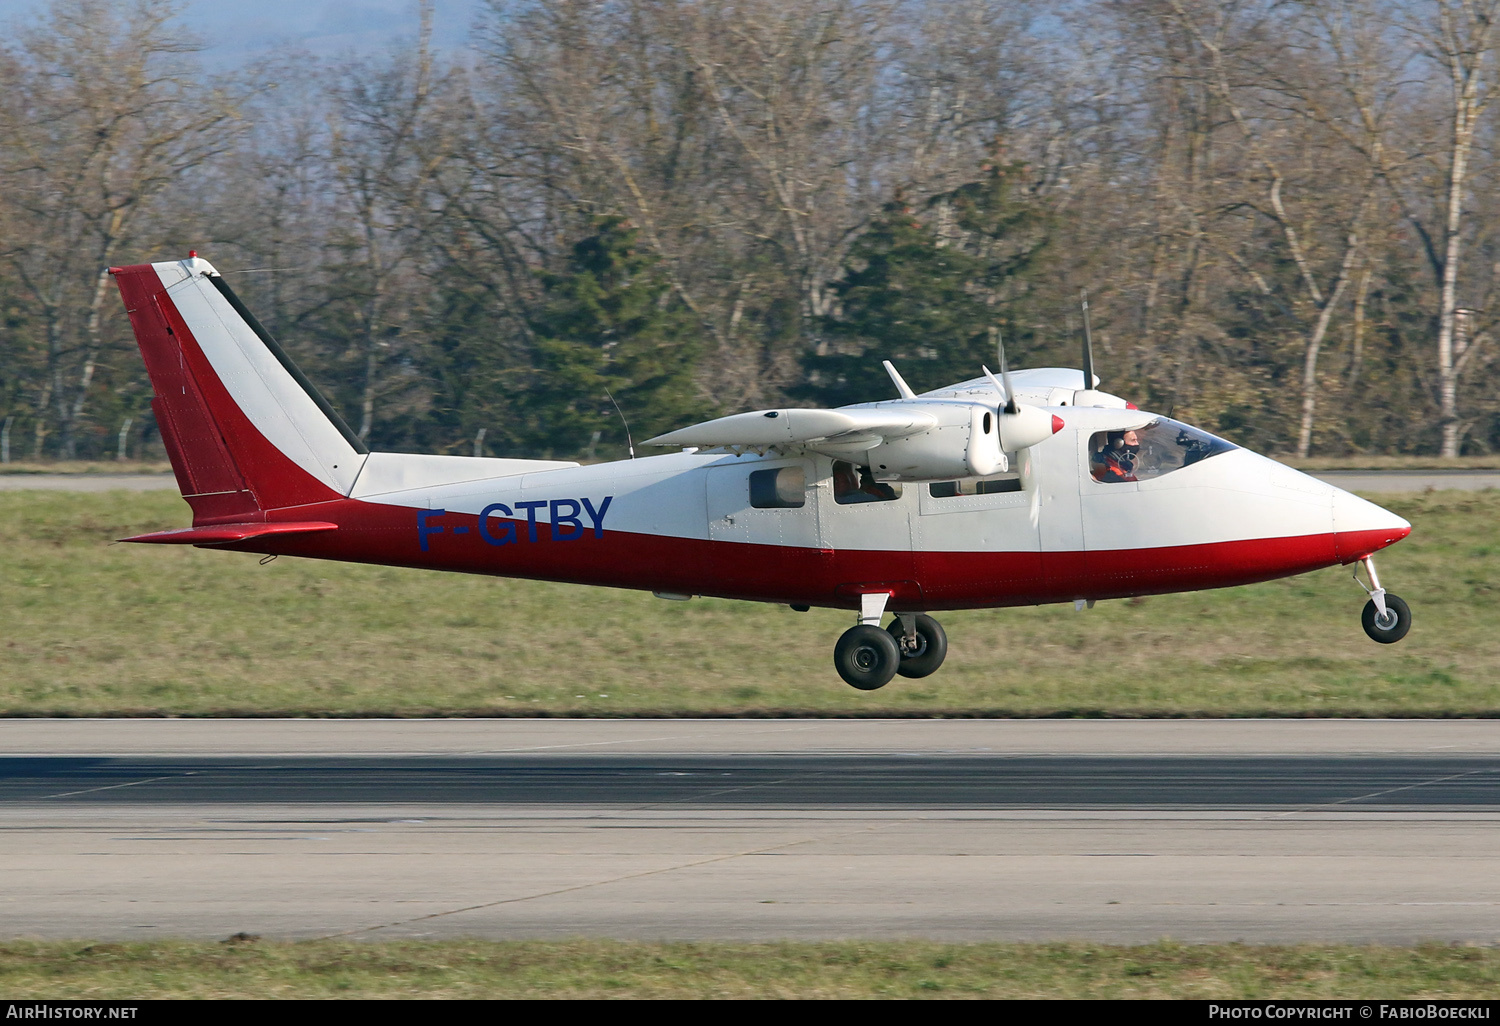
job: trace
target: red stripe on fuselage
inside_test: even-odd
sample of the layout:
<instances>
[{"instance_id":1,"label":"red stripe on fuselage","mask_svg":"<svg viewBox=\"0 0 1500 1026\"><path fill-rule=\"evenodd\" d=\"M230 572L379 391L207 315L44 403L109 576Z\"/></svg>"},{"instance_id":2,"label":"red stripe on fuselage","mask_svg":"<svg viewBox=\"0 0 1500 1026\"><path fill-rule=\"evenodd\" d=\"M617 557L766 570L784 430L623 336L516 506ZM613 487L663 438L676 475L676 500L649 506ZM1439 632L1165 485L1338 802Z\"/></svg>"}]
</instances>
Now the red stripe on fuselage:
<instances>
[{"instance_id":1,"label":"red stripe on fuselage","mask_svg":"<svg viewBox=\"0 0 1500 1026\"><path fill-rule=\"evenodd\" d=\"M1353 531L1342 531L1337 533L1337 545L1340 563L1347 565L1372 554L1410 535L1411 528L1407 526L1375 530Z\"/></svg>"},{"instance_id":2,"label":"red stripe on fuselage","mask_svg":"<svg viewBox=\"0 0 1500 1026\"><path fill-rule=\"evenodd\" d=\"M606 530L599 536L585 523L581 538L553 541L548 522L535 524L537 541L529 541L526 520L492 517L486 523L493 538L514 525L516 541L499 546L487 543L479 534L477 515L448 512L427 522L444 530L427 534L427 551L421 551L417 508L343 499L304 507L270 519L313 519L338 523L338 531L216 546L236 550L740 599L854 608L860 586L882 581L896 592L888 608L897 611L995 607L1197 590L1260 582L1341 563L1333 533L1129 550L1070 552L928 552L816 549L735 543Z\"/></svg>"}]
</instances>

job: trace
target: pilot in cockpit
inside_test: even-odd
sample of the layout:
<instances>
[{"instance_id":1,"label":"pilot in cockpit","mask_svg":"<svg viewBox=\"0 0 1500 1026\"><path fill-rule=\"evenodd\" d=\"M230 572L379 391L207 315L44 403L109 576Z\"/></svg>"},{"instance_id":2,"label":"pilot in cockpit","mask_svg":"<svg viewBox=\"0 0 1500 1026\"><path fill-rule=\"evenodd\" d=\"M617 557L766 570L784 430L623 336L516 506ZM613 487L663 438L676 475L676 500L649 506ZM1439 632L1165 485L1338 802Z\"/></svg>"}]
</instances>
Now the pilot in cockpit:
<instances>
[{"instance_id":1,"label":"pilot in cockpit","mask_svg":"<svg viewBox=\"0 0 1500 1026\"><path fill-rule=\"evenodd\" d=\"M1140 451L1140 439L1136 430L1107 432L1104 446L1092 454L1092 475L1096 480L1107 483L1130 482L1137 481L1136 469Z\"/></svg>"}]
</instances>

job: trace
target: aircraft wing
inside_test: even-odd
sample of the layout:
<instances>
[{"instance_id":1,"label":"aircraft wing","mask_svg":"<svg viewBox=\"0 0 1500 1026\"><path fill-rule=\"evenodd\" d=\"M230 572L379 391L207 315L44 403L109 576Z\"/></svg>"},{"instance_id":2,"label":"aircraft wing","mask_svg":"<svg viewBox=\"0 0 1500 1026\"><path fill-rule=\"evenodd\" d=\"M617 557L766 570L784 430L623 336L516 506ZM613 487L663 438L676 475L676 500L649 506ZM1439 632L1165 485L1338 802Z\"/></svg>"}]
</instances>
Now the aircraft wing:
<instances>
[{"instance_id":1,"label":"aircraft wing","mask_svg":"<svg viewBox=\"0 0 1500 1026\"><path fill-rule=\"evenodd\" d=\"M1045 392L1058 388L1078 390L1083 387L1083 373L1077 369L1067 368L1035 368L1011 371L1010 375L1019 397L1024 393ZM945 398L978 392L998 394L986 377L979 377L920 394L922 398ZM1088 387L1097 387L1099 380L1096 374Z\"/></svg>"},{"instance_id":2,"label":"aircraft wing","mask_svg":"<svg viewBox=\"0 0 1500 1026\"><path fill-rule=\"evenodd\" d=\"M875 439L894 439L930 429L937 424L937 417L921 410L905 408L898 402L873 407L836 409L787 409L749 412L720 418L670 432L648 440L645 444L695 446L702 448L733 446L755 447L799 445L861 435Z\"/></svg>"}]
</instances>

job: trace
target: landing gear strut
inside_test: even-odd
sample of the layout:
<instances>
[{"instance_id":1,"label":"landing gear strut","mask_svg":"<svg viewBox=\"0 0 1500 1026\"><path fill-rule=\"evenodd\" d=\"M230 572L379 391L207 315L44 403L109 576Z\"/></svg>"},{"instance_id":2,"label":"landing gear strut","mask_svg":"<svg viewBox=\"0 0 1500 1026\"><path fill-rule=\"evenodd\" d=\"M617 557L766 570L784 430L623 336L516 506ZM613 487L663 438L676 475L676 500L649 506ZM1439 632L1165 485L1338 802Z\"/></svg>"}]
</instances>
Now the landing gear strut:
<instances>
[{"instance_id":1,"label":"landing gear strut","mask_svg":"<svg viewBox=\"0 0 1500 1026\"><path fill-rule=\"evenodd\" d=\"M861 690L875 690L886 685L897 673L910 678L924 677L936 671L946 657L947 641L943 628L932 618L924 614L900 613L885 631L879 627L889 595L880 593L861 595L860 623L844 633L836 644L834 656L835 667L846 682Z\"/></svg>"},{"instance_id":2,"label":"landing gear strut","mask_svg":"<svg viewBox=\"0 0 1500 1026\"><path fill-rule=\"evenodd\" d=\"M1363 609L1361 619L1364 630L1371 639L1383 644L1395 643L1405 637L1411 627L1411 613L1408 604L1398 596L1386 592L1380 584L1372 559L1367 556L1359 561L1364 566L1371 585L1365 589L1371 597ZM1356 573L1355 580L1364 588Z\"/></svg>"}]
</instances>

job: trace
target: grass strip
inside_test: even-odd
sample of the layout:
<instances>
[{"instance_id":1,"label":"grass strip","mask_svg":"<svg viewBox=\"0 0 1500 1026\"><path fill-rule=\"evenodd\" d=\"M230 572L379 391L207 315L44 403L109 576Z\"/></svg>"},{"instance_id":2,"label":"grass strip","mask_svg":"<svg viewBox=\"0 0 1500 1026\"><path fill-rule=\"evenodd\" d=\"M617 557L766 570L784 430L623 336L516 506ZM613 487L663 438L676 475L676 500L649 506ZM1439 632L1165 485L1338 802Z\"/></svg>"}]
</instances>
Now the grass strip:
<instances>
[{"instance_id":1,"label":"grass strip","mask_svg":"<svg viewBox=\"0 0 1500 1026\"><path fill-rule=\"evenodd\" d=\"M1500 492L1439 492L1382 501L1415 524L1412 536L1380 556L1381 580L1413 606L1415 627L1403 642L1386 647L1367 640L1357 619L1365 598L1344 567L1248 587L1102 603L1086 613L1067 605L940 613L952 647L941 672L865 694L845 686L832 670L831 647L852 614L708 599L665 603L645 593L285 558L260 567L257 555L111 543L119 537L188 523L186 505L171 493L0 492L0 715L613 716L669 715L974 716L1494 716L1500 706Z\"/></svg>"},{"instance_id":2,"label":"grass strip","mask_svg":"<svg viewBox=\"0 0 1500 1026\"><path fill-rule=\"evenodd\" d=\"M100 460L96 461L25 461L0 463L0 475L115 475L168 474L172 469L167 460Z\"/></svg>"},{"instance_id":3,"label":"grass strip","mask_svg":"<svg viewBox=\"0 0 1500 1026\"><path fill-rule=\"evenodd\" d=\"M1417 471L1426 470L1479 471L1500 469L1500 454L1450 457L1410 455L1316 456L1301 458L1290 456L1278 456L1279 461L1304 471L1355 471L1364 470Z\"/></svg>"},{"instance_id":4,"label":"grass strip","mask_svg":"<svg viewBox=\"0 0 1500 1026\"><path fill-rule=\"evenodd\" d=\"M221 942L166 941L129 943L11 942L0 944L0 991L12 999L199 998L932 998L1434 999L1500 997L1500 949L1433 944L1405 947L1308 944L1291 946L1183 945L1167 941L1149 945L944 943L916 941L793 943L637 943L612 941L274 942L253 939Z\"/></svg>"}]
</instances>

